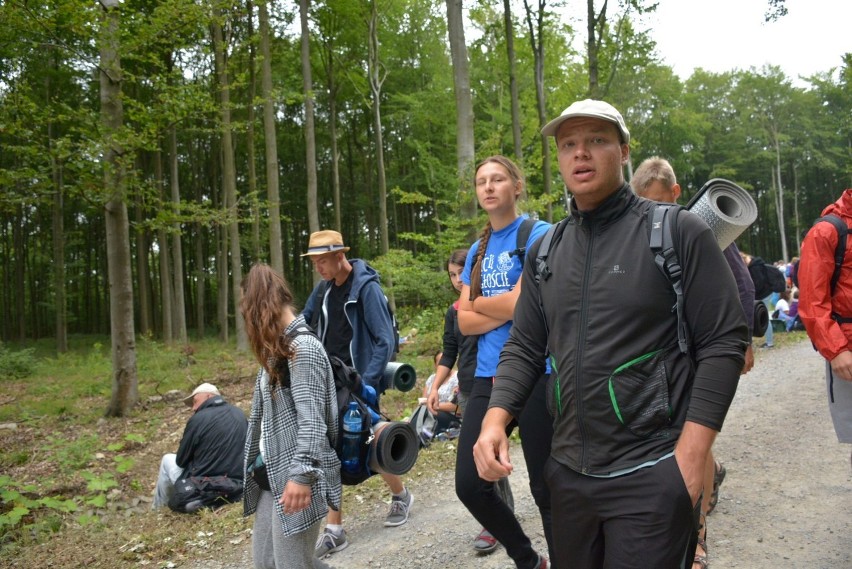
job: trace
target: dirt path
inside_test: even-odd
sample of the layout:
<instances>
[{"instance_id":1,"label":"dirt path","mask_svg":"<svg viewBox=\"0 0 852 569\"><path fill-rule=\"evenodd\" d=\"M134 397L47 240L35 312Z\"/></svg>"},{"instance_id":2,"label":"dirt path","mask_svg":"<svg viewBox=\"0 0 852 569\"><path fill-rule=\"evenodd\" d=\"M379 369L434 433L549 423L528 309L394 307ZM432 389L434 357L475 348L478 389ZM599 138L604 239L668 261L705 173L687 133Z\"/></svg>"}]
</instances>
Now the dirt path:
<instances>
[{"instance_id":1,"label":"dirt path","mask_svg":"<svg viewBox=\"0 0 852 569\"><path fill-rule=\"evenodd\" d=\"M736 568L759 569L847 569L852 567L852 548L848 545L852 527L852 474L848 446L837 443L826 408L822 360L805 340L793 345L760 351L755 369L743 378L723 431L714 448L728 470L717 509L709 518L709 543L712 569ZM358 495L347 503L346 523L352 545L327 560L333 567L352 569L436 569L459 568L510 569L514 566L501 548L485 557L476 555L469 545L480 528L454 496L452 472L442 472L434 477L409 482L416 499L410 521L402 527L389 529L381 526L388 506L371 498L356 506ZM516 468L512 478L517 515L538 550L545 550L540 520L529 493L520 447L515 447L512 454ZM245 540L231 551L218 553L217 560L198 560L191 569L231 569L252 567L250 551Z\"/></svg>"}]
</instances>

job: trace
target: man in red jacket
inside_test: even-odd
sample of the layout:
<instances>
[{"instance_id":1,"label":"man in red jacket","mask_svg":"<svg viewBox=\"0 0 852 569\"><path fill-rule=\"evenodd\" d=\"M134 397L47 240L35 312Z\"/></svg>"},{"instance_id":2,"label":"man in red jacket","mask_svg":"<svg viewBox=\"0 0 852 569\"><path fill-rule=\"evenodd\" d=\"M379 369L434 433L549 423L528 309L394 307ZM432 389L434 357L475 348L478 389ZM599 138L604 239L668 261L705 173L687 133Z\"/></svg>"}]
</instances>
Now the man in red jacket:
<instances>
[{"instance_id":1,"label":"man in red jacket","mask_svg":"<svg viewBox=\"0 0 852 569\"><path fill-rule=\"evenodd\" d=\"M852 443L852 245L847 244L836 285L832 284L835 267L835 254L840 234L832 223L823 221L814 225L809 231L803 242L798 274L800 289L799 314L810 338L819 352L827 360L826 373L830 410L838 440L842 443ZM821 216L836 215L848 228L852 223L852 189L846 189L837 201L824 209Z\"/></svg>"}]
</instances>

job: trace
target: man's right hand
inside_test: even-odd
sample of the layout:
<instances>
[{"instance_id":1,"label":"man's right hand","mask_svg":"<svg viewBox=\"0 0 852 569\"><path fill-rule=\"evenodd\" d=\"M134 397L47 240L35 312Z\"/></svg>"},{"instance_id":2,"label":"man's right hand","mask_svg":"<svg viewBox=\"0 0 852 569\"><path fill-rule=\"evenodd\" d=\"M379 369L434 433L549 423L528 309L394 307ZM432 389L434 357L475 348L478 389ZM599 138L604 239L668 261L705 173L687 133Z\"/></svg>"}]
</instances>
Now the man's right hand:
<instances>
[{"instance_id":1,"label":"man's right hand","mask_svg":"<svg viewBox=\"0 0 852 569\"><path fill-rule=\"evenodd\" d=\"M847 350L847 351L842 352L831 361L831 367L834 375L846 381L852 381L852 351Z\"/></svg>"},{"instance_id":2,"label":"man's right hand","mask_svg":"<svg viewBox=\"0 0 852 569\"><path fill-rule=\"evenodd\" d=\"M479 438L473 448L474 459L479 476L486 481L495 482L511 474L514 469L509 457L508 440L505 430L512 417L507 411L499 408L491 408L483 420Z\"/></svg>"}]
</instances>

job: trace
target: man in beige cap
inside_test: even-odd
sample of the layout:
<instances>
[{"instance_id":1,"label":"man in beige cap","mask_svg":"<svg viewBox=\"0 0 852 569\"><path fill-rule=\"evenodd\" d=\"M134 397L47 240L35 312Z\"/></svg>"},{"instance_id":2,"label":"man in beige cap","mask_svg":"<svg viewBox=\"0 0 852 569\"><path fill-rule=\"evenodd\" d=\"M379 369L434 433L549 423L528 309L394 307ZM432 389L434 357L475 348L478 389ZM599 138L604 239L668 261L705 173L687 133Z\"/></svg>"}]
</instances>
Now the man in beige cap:
<instances>
[{"instance_id":1,"label":"man in beige cap","mask_svg":"<svg viewBox=\"0 0 852 569\"><path fill-rule=\"evenodd\" d=\"M604 101L586 100L574 103L541 130L556 141L560 173L572 197L568 215L529 249L510 337L502 350L489 407L473 454L481 477L493 481L512 473L505 428L519 413L542 372L541 354L549 353L556 371L548 398L555 429L545 476L550 489L557 567L579 569L637 566L671 569L691 566L695 549L697 506L702 489L705 458L733 399L749 338L734 279L710 229L699 217L683 209L672 226L682 271L684 317L689 326L689 349L679 350L675 292L651 253L649 212L659 211L653 202L637 197L624 179L623 168L629 159L630 134L619 111Z\"/></svg>"},{"instance_id":2,"label":"man in beige cap","mask_svg":"<svg viewBox=\"0 0 852 569\"><path fill-rule=\"evenodd\" d=\"M323 230L310 235L308 251L302 255L308 257L323 280L314 289L303 311L303 316L316 332L329 355L334 355L358 370L364 384L375 392L374 406L378 410L380 396L388 386L384 378L384 371L397 349L393 324L378 273L362 259L347 259L345 254L348 250L339 231ZM398 475L381 474L393 494L390 511L384 523L389 528L407 523L413 496L404 486ZM326 528L316 544L316 556L320 558L348 547L347 535L342 525L342 511L329 510Z\"/></svg>"},{"instance_id":3,"label":"man in beige cap","mask_svg":"<svg viewBox=\"0 0 852 569\"><path fill-rule=\"evenodd\" d=\"M239 480L243 480L243 450L247 429L247 420L243 411L225 401L215 385L203 382L195 388L192 393L182 401L192 409L193 414L188 421L177 453L166 453L162 458L152 505L154 509L167 505L177 481L183 478L225 476Z\"/></svg>"}]
</instances>

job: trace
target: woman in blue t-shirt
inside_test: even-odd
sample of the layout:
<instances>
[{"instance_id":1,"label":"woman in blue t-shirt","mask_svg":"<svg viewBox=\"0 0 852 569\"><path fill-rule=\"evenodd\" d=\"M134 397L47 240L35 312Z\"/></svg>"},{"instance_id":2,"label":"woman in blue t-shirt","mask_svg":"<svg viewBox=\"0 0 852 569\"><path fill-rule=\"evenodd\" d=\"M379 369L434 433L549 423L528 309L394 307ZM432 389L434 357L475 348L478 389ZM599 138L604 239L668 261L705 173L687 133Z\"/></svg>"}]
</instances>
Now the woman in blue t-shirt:
<instances>
[{"instance_id":1,"label":"woman in blue t-shirt","mask_svg":"<svg viewBox=\"0 0 852 569\"><path fill-rule=\"evenodd\" d=\"M461 279L463 284L458 307L459 328L464 335L479 335L475 377L464 415L458 445L455 483L457 496L487 531L477 537L477 541L491 539L502 544L519 569L537 569L550 567L547 559L537 553L515 517L510 505L506 504L495 489L495 484L479 478L473 458L472 448L479 436L481 423L487 409L501 349L508 338L515 305L521 286L522 261L516 253L520 246L528 247L547 231L549 224L536 221L525 244L518 244L518 233L526 216L519 215L516 205L525 187L520 170L511 160L502 156L491 156L477 166L474 178L478 203L488 215L488 223L468 253ZM544 465L549 455L552 436L552 422L545 405L545 377L543 377L528 401L518 423L533 496L539 508L548 545L551 550L550 503L549 492L543 476Z\"/></svg>"}]
</instances>

